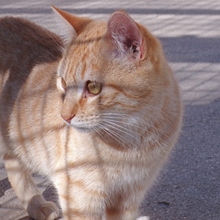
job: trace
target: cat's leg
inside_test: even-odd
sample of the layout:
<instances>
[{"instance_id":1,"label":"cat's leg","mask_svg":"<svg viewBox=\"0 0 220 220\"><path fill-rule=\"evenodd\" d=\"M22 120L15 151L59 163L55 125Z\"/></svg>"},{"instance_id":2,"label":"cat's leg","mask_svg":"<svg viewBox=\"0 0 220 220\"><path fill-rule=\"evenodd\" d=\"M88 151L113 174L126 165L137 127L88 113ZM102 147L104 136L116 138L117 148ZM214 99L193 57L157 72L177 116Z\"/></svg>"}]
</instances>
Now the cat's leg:
<instances>
[{"instance_id":1,"label":"cat's leg","mask_svg":"<svg viewBox=\"0 0 220 220\"><path fill-rule=\"evenodd\" d=\"M150 218L146 216L142 216L138 218L136 219L138 220L150 220Z\"/></svg>"},{"instance_id":2,"label":"cat's leg","mask_svg":"<svg viewBox=\"0 0 220 220\"><path fill-rule=\"evenodd\" d=\"M138 208L134 203L133 207L125 207L121 206L113 208L113 207L107 209L106 212L106 220L136 220L138 215Z\"/></svg>"},{"instance_id":3,"label":"cat's leg","mask_svg":"<svg viewBox=\"0 0 220 220\"><path fill-rule=\"evenodd\" d=\"M74 199L60 198L62 210L63 210L63 216L65 220L103 220L104 212L104 206L102 200L101 202L99 198L96 198L96 196L87 194L87 195L80 192L78 192L79 196L75 196ZM75 194L74 194L72 195L77 195Z\"/></svg>"},{"instance_id":4,"label":"cat's leg","mask_svg":"<svg viewBox=\"0 0 220 220\"><path fill-rule=\"evenodd\" d=\"M140 203L140 197L136 194L137 195L133 195L131 192L128 196L128 194L125 196L120 195L112 200L111 205L110 205L106 207L106 220L136 220L138 216L138 214ZM140 195L142 199L143 196L144 195Z\"/></svg>"},{"instance_id":5,"label":"cat's leg","mask_svg":"<svg viewBox=\"0 0 220 220\"><path fill-rule=\"evenodd\" d=\"M69 179L64 184L64 181L66 181L64 176L60 174L59 178L59 182L55 187L57 188L61 207L62 209L63 215L63 219L66 220L103 220L104 213L105 209L105 203L103 193L97 190L96 189L96 184L93 189L91 186L92 184L88 186L84 184L83 180L79 181L73 180L74 179Z\"/></svg>"},{"instance_id":6,"label":"cat's leg","mask_svg":"<svg viewBox=\"0 0 220 220\"><path fill-rule=\"evenodd\" d=\"M5 167L7 171L8 178L11 184L11 185L20 201L21 201L24 207L32 218L38 220L53 220L59 217L59 210L57 206L53 203L51 202L47 202L42 196L36 185L35 185L29 172L27 172L20 162L19 159L14 156L8 154L4 156Z\"/></svg>"}]
</instances>

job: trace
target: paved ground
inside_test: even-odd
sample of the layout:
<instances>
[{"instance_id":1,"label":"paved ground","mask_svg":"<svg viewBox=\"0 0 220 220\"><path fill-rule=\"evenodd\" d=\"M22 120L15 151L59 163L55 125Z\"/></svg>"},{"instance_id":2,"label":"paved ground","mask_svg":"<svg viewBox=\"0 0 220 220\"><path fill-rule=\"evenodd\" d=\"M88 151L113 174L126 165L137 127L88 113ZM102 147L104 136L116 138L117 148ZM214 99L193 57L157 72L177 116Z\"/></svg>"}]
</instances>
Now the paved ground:
<instances>
[{"instance_id":1,"label":"paved ground","mask_svg":"<svg viewBox=\"0 0 220 220\"><path fill-rule=\"evenodd\" d=\"M57 30L49 5L53 4L74 13L100 19L107 19L114 10L123 8L129 12L133 18L145 25L157 36L161 39L168 59L173 68L182 88L185 105L185 114L184 125L181 137L169 163L157 182L144 201L141 211L142 215L148 216L150 220L220 220L220 214L220 138L220 27L220 0L187 0L183 1L173 0L164 1L160 0L128 0L120 2L116 0L106 1L93 1L83 0L79 1L63 0L40 0L36 1L30 0L0 0L0 16L9 15L26 17L53 30ZM20 206L7 180L3 165L0 160L0 220L26 220L27 215ZM54 199L52 189L48 188L44 194L50 199Z\"/></svg>"}]
</instances>

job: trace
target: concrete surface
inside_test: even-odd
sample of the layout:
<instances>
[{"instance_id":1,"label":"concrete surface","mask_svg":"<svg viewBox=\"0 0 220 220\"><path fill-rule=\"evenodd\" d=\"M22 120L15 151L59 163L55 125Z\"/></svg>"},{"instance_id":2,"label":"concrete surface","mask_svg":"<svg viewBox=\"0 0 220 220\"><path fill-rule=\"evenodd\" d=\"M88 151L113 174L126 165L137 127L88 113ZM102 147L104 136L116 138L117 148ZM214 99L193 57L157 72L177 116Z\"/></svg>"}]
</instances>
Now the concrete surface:
<instances>
[{"instance_id":1,"label":"concrete surface","mask_svg":"<svg viewBox=\"0 0 220 220\"><path fill-rule=\"evenodd\" d=\"M52 4L73 13L100 19L107 19L112 12L117 9L126 9L134 19L148 27L162 42L168 59L173 68L181 87L185 106L185 112L184 125L181 137L170 161L147 196L140 211L143 216L147 216L151 220L220 220L220 113L220 0L187 0L183 1L177 0L132 0L120 1L116 0L106 1L94 1L82 0L78 1L68 0L40 0L36 1L30 0L0 0L0 16L10 15L26 17L56 32L56 26L50 6ZM8 182L2 162L0 160L0 220L27 220L27 214L23 211ZM50 186L45 192L46 197L53 200L54 196L52 188ZM44 190L45 185L44 180L42 184Z\"/></svg>"}]
</instances>

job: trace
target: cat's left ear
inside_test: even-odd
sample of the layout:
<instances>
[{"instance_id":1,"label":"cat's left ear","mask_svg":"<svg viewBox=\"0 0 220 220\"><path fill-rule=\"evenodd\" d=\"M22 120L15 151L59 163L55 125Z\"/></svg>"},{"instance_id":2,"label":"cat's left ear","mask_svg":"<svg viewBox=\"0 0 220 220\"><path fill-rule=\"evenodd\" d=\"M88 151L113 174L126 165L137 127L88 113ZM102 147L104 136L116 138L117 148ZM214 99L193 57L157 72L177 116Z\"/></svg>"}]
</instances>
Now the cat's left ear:
<instances>
[{"instance_id":1,"label":"cat's left ear","mask_svg":"<svg viewBox=\"0 0 220 220\"><path fill-rule=\"evenodd\" d=\"M114 13L113 14L110 18L107 25L107 32L105 38L111 43L113 51L116 56L125 56L130 57L137 60L141 60L145 58L145 52L146 48L144 37L143 37L139 28L136 23L126 12L122 11L118 11Z\"/></svg>"},{"instance_id":2,"label":"cat's left ear","mask_svg":"<svg viewBox=\"0 0 220 220\"><path fill-rule=\"evenodd\" d=\"M56 6L51 6L56 15L58 25L59 33L63 41L65 47L69 46L72 41L74 41L77 36L78 35L79 35L86 26L87 24L91 22L91 20L87 18L81 17L76 16L60 9L55 7Z\"/></svg>"}]
</instances>

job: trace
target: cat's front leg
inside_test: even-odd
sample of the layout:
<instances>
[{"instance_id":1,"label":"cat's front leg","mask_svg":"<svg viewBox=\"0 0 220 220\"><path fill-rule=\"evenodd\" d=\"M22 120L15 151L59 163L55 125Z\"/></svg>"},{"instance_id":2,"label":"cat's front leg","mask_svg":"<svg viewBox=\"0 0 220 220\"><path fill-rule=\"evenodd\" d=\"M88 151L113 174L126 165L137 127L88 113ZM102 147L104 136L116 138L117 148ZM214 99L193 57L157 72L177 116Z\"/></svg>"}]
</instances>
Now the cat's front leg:
<instances>
[{"instance_id":1,"label":"cat's front leg","mask_svg":"<svg viewBox=\"0 0 220 220\"><path fill-rule=\"evenodd\" d=\"M61 207L63 214L63 220L103 220L104 213L105 209L105 205L104 194L102 190L100 190L101 186L97 183L94 183L91 179L88 183L84 180L78 180L71 178L65 178L64 174L60 174L57 181L55 182L55 186L57 189Z\"/></svg>"},{"instance_id":2,"label":"cat's front leg","mask_svg":"<svg viewBox=\"0 0 220 220\"><path fill-rule=\"evenodd\" d=\"M99 197L98 199L95 195L83 193L79 191L79 193L78 191L79 196L75 196L75 198L70 198L69 196L65 198L60 198L62 210L63 212L63 219L66 220L103 220L104 212L104 206L102 200L101 202Z\"/></svg>"},{"instance_id":3,"label":"cat's front leg","mask_svg":"<svg viewBox=\"0 0 220 220\"><path fill-rule=\"evenodd\" d=\"M137 220L149 220L151 219L147 216L140 216L142 217L138 217Z\"/></svg>"},{"instance_id":4,"label":"cat's front leg","mask_svg":"<svg viewBox=\"0 0 220 220\"><path fill-rule=\"evenodd\" d=\"M117 195L116 193L111 200L112 202L107 205L106 210L106 220L139 220L137 217L141 200L144 194L142 190L141 190L138 192L133 193L131 188L127 193L119 194ZM143 220L147 220L145 219L143 218Z\"/></svg>"},{"instance_id":5,"label":"cat's front leg","mask_svg":"<svg viewBox=\"0 0 220 220\"><path fill-rule=\"evenodd\" d=\"M28 205L27 210L28 214L33 218L37 220L54 220L61 216L60 213L59 208L52 202L47 201L41 196L43 195L36 195L32 197Z\"/></svg>"},{"instance_id":6,"label":"cat's front leg","mask_svg":"<svg viewBox=\"0 0 220 220\"><path fill-rule=\"evenodd\" d=\"M24 207L27 211L30 216L31 217L36 220L54 220L58 218L59 216L59 210L57 206L53 203L51 202L47 202L42 196L40 192L37 187L33 181L31 176L29 172L26 171L17 157L12 155L6 154L4 157L5 167L7 171L8 178L18 198L22 203Z\"/></svg>"},{"instance_id":7,"label":"cat's front leg","mask_svg":"<svg viewBox=\"0 0 220 220\"><path fill-rule=\"evenodd\" d=\"M138 208L134 203L134 206L132 207L123 207L113 208L113 207L109 209L107 209L106 216L106 220L136 220L137 218Z\"/></svg>"}]
</instances>

